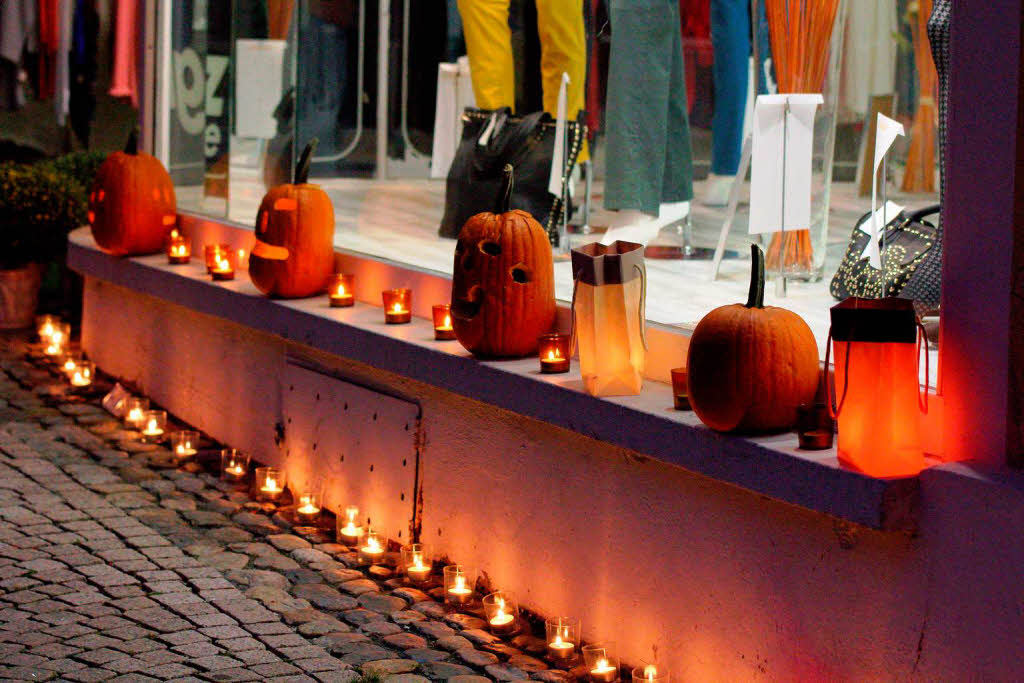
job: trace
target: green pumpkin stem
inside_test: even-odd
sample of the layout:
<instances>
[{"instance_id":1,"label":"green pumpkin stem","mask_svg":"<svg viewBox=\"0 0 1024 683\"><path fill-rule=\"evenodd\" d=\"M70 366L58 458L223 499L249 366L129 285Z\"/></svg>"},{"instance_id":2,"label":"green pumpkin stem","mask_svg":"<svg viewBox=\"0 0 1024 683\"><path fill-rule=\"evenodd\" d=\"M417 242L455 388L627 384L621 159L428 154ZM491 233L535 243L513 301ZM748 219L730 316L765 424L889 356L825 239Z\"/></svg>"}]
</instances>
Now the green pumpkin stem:
<instances>
[{"instance_id":1,"label":"green pumpkin stem","mask_svg":"<svg viewBox=\"0 0 1024 683\"><path fill-rule=\"evenodd\" d=\"M751 273L749 290L747 303L744 305L748 308L764 308L765 275L764 254L761 248L756 244L751 244Z\"/></svg>"},{"instance_id":2,"label":"green pumpkin stem","mask_svg":"<svg viewBox=\"0 0 1024 683\"><path fill-rule=\"evenodd\" d=\"M308 182L308 178L312 161L313 154L318 144L318 138L314 137L308 143L302 153L294 172L294 184L304 184Z\"/></svg>"},{"instance_id":3,"label":"green pumpkin stem","mask_svg":"<svg viewBox=\"0 0 1024 683\"><path fill-rule=\"evenodd\" d=\"M499 214L511 211L511 200L514 183L514 167L510 164L506 164L503 169L504 179L501 190L497 199L496 208L495 213Z\"/></svg>"},{"instance_id":4,"label":"green pumpkin stem","mask_svg":"<svg viewBox=\"0 0 1024 683\"><path fill-rule=\"evenodd\" d=\"M126 154L133 155L138 155L138 139L139 131L137 127L133 127L125 146L124 151Z\"/></svg>"}]
</instances>

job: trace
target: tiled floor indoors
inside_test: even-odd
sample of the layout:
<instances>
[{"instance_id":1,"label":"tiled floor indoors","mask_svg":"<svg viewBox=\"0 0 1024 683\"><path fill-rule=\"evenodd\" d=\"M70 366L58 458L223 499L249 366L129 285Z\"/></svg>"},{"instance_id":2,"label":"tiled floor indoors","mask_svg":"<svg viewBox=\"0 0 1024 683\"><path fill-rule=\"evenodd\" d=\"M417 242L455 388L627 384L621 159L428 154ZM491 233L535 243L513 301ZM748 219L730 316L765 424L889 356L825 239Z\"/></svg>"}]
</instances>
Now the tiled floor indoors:
<instances>
[{"instance_id":1,"label":"tiled floor indoors","mask_svg":"<svg viewBox=\"0 0 1024 683\"><path fill-rule=\"evenodd\" d=\"M290 527L287 510L251 500L245 488L223 482L216 476L216 444L207 443L196 460L179 461L164 447L144 442L98 405L108 381L82 394L72 393L50 363L20 337L6 333L0 341L0 680L241 681L255 680L426 683L443 680L459 683L523 679L572 682L579 672L553 669L543 659L544 641L526 633L502 640L486 632L478 605L456 613L439 602L436 578L422 590L408 586L390 566L362 567L355 552L314 530L302 537Z\"/></svg>"}]
</instances>

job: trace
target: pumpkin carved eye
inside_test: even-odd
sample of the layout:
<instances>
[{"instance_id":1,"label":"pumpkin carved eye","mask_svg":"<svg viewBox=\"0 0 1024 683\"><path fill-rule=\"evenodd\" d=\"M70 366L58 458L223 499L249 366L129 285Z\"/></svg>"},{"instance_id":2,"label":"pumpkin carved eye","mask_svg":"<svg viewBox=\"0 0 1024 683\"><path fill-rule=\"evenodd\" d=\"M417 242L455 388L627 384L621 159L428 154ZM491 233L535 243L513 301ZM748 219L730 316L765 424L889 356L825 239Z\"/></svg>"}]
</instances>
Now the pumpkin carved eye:
<instances>
[{"instance_id":1,"label":"pumpkin carved eye","mask_svg":"<svg viewBox=\"0 0 1024 683\"><path fill-rule=\"evenodd\" d=\"M502 251L501 245L496 242L489 240L485 240L480 243L479 248L481 252L493 256L501 255Z\"/></svg>"},{"instance_id":2,"label":"pumpkin carved eye","mask_svg":"<svg viewBox=\"0 0 1024 683\"><path fill-rule=\"evenodd\" d=\"M514 282L521 284L528 283L530 279L528 270L525 265L520 263L514 266L510 270L510 274Z\"/></svg>"},{"instance_id":3,"label":"pumpkin carved eye","mask_svg":"<svg viewBox=\"0 0 1024 683\"><path fill-rule=\"evenodd\" d=\"M297 208L297 202L295 199L287 198L279 198L274 203L273 209L288 212L293 211Z\"/></svg>"},{"instance_id":4,"label":"pumpkin carved eye","mask_svg":"<svg viewBox=\"0 0 1024 683\"><path fill-rule=\"evenodd\" d=\"M474 250L467 248L464 242L461 241L457 243L456 252L459 264L463 271L471 271L475 265Z\"/></svg>"}]
</instances>

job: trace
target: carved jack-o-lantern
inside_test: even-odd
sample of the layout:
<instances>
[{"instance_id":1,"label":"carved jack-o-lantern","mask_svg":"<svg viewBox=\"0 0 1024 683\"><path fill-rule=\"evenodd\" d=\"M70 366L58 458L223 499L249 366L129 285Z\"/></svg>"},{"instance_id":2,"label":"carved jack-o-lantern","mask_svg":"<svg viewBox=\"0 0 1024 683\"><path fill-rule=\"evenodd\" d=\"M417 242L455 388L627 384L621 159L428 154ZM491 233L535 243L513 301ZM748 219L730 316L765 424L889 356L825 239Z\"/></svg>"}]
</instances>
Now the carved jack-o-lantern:
<instances>
[{"instance_id":1,"label":"carved jack-o-lantern","mask_svg":"<svg viewBox=\"0 0 1024 683\"><path fill-rule=\"evenodd\" d=\"M554 294L552 250L546 232L529 213L519 210L509 211L514 169L509 164L505 169L505 187L496 213L480 213L470 218L460 231L455 254L451 311L453 327L458 339L466 349L479 356L490 357L524 356L536 352L539 336L551 331L556 312Z\"/></svg>"},{"instance_id":2,"label":"carved jack-o-lantern","mask_svg":"<svg viewBox=\"0 0 1024 683\"><path fill-rule=\"evenodd\" d=\"M89 196L88 217L94 238L99 246L107 252L118 255L131 255L155 253L162 250L166 237L177 221L174 188L169 174L158 159L137 149L137 133L133 131L123 152L115 152L106 159L97 171Z\"/></svg>"},{"instance_id":3,"label":"carved jack-o-lantern","mask_svg":"<svg viewBox=\"0 0 1024 683\"><path fill-rule=\"evenodd\" d=\"M326 193L317 185L307 183L312 155L317 143L315 137L306 147L296 168L293 184L285 184L271 188L263 199L258 212L255 231L257 239L249 258L249 274L255 286L265 294L286 298L298 298L311 296L323 291L334 268L333 238L334 234L334 217L332 204Z\"/></svg>"}]
</instances>

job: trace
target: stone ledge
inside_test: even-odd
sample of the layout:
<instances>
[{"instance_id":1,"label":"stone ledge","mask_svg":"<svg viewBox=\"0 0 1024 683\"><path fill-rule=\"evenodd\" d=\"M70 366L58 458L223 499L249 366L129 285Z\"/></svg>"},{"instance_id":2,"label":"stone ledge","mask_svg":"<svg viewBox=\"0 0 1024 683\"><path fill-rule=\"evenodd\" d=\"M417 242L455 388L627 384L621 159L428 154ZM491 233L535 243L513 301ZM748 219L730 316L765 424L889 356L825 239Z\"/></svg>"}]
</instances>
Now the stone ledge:
<instances>
[{"instance_id":1,"label":"stone ledge","mask_svg":"<svg viewBox=\"0 0 1024 683\"><path fill-rule=\"evenodd\" d=\"M648 380L640 396L596 398L584 393L577 366L566 375L540 375L536 359L479 362L454 342L435 342L429 321L415 317L409 325L384 325L380 308L360 303L349 309L329 309L325 297L291 301L273 300L261 296L242 271L235 281L211 283L199 258L185 266L168 266L164 255L130 258L113 258L99 250L85 227L69 235L68 265L85 276L107 281L203 313L295 341L327 353L351 359L603 441L763 495L875 529L907 531L916 527L919 478L879 480L842 468L833 450L812 452L798 450L795 434L748 438L717 434L703 426L692 412L672 411L670 387ZM347 259L367 259L348 253ZM224 225L221 230L242 230Z\"/></svg>"}]
</instances>

